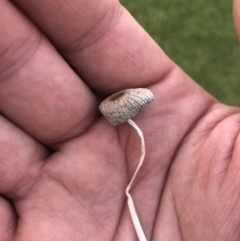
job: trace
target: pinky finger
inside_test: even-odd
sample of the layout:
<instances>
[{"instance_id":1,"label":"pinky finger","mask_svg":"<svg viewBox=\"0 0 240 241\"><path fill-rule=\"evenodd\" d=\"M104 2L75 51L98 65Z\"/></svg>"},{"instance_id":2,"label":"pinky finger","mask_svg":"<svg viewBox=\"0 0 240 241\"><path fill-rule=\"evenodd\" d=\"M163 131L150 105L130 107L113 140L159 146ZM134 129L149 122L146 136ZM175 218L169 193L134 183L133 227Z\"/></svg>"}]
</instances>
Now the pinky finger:
<instances>
[{"instance_id":1,"label":"pinky finger","mask_svg":"<svg viewBox=\"0 0 240 241\"><path fill-rule=\"evenodd\" d=\"M0 197L0 236L0 240L3 241L8 241L12 240L15 232L16 226L16 222L17 218L13 208L11 204L4 198L1 195Z\"/></svg>"}]
</instances>

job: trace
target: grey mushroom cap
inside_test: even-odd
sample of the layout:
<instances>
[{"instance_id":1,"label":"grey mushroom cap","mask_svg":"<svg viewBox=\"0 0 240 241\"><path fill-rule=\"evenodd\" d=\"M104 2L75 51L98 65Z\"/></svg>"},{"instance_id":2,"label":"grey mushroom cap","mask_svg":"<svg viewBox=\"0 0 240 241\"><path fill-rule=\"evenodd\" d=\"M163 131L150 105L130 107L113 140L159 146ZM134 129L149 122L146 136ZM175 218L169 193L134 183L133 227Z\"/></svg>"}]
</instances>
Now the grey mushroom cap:
<instances>
[{"instance_id":1,"label":"grey mushroom cap","mask_svg":"<svg viewBox=\"0 0 240 241\"><path fill-rule=\"evenodd\" d=\"M114 126L125 122L135 116L139 111L141 109L146 105L154 100L154 96L152 92L150 90L143 88L138 88L134 89L127 89L116 93L112 95L107 98L100 104L99 109L100 111L110 124Z\"/></svg>"}]
</instances>

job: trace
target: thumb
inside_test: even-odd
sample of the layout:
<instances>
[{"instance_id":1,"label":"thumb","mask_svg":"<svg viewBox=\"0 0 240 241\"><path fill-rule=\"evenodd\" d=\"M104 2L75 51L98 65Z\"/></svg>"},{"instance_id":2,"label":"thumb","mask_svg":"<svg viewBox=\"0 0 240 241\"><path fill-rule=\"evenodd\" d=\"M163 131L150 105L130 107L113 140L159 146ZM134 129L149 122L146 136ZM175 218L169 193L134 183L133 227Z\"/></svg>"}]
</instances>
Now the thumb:
<instances>
[{"instance_id":1,"label":"thumb","mask_svg":"<svg viewBox=\"0 0 240 241\"><path fill-rule=\"evenodd\" d=\"M234 0L233 3L233 21L234 29L239 43L240 41L240 1L238 0Z\"/></svg>"}]
</instances>

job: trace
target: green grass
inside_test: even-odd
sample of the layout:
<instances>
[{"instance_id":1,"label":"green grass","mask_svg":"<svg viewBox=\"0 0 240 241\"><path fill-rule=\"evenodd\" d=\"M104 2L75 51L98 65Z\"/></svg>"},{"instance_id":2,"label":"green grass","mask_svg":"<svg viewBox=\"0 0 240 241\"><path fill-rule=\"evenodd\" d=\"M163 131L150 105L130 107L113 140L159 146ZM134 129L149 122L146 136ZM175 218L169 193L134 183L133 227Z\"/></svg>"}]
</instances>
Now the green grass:
<instances>
[{"instance_id":1,"label":"green grass","mask_svg":"<svg viewBox=\"0 0 240 241\"><path fill-rule=\"evenodd\" d=\"M206 0L121 0L121 2L162 48L168 55L197 82L219 100L230 105L240 105L240 56L237 43L232 24L232 1Z\"/></svg>"}]
</instances>

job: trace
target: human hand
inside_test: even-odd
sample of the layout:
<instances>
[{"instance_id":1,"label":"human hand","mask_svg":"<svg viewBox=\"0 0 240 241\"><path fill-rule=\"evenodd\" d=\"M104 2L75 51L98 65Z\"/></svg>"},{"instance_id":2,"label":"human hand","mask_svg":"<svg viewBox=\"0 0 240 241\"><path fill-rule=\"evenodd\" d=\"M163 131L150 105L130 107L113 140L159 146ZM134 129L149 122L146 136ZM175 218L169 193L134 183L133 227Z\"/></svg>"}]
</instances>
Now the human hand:
<instances>
[{"instance_id":1,"label":"human hand","mask_svg":"<svg viewBox=\"0 0 240 241\"><path fill-rule=\"evenodd\" d=\"M12 2L4 1L0 3L0 44L0 127L1 131L0 140L0 239L4 241L73 240L108 241L137 240L126 203L125 189L136 167L140 153L140 144L137 134L126 123L115 128L110 126L99 114L97 97L104 97L117 91L132 87L147 87L155 94L155 101L140 112L135 120L144 133L147 153L144 164L138 175L131 192L144 230L148 240L239 240L240 235L239 226L240 219L239 184L239 124L240 120L239 109L226 106L219 103L195 83L179 68L172 62L117 1L101 0L97 2L80 0L62 1L43 0L43 1L17 0Z\"/></svg>"}]
</instances>

